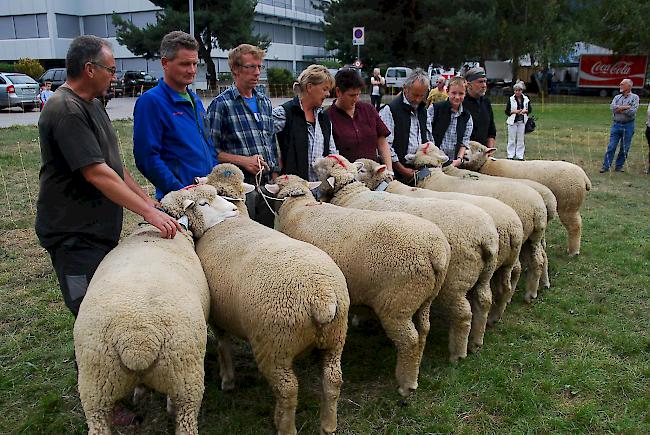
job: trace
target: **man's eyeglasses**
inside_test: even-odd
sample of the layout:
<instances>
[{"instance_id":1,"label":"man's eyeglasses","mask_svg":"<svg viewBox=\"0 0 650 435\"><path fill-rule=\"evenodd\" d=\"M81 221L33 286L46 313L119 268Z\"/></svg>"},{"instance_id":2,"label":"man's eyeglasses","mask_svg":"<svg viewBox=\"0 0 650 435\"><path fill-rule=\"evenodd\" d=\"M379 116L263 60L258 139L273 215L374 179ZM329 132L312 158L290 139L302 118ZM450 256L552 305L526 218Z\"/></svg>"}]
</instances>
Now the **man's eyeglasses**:
<instances>
[{"instance_id":1,"label":"man's eyeglasses","mask_svg":"<svg viewBox=\"0 0 650 435\"><path fill-rule=\"evenodd\" d=\"M248 64L246 65L240 65L240 67L246 70L253 70L253 71L259 68L260 71L264 71L266 69L266 65Z\"/></svg>"},{"instance_id":2,"label":"man's eyeglasses","mask_svg":"<svg viewBox=\"0 0 650 435\"><path fill-rule=\"evenodd\" d=\"M91 64L100 67L104 69L113 75L117 73L116 72L117 70L115 66L111 67L109 67L97 62L88 62Z\"/></svg>"}]
</instances>

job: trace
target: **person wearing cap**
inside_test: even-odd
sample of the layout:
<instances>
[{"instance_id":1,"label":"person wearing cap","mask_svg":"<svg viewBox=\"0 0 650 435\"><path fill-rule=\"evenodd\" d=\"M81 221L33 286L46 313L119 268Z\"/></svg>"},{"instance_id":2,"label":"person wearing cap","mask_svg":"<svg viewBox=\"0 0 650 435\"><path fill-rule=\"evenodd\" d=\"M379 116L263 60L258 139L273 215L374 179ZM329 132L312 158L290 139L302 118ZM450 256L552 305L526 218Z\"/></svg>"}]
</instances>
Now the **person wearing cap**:
<instances>
[{"instance_id":1,"label":"person wearing cap","mask_svg":"<svg viewBox=\"0 0 650 435\"><path fill-rule=\"evenodd\" d=\"M522 81L518 81L513 87L514 93L508 100L506 104L505 113L508 117L506 121L508 128L508 134L507 157L509 159L524 160L525 144L524 140L525 132L525 126L528 119L528 115L532 110L529 99L523 92L525 86Z\"/></svg>"},{"instance_id":2,"label":"person wearing cap","mask_svg":"<svg viewBox=\"0 0 650 435\"><path fill-rule=\"evenodd\" d=\"M447 91L445 89L446 79L442 76L437 76L436 81L436 87L431 90L427 98L427 107L429 107L433 104L440 102L446 101L448 97Z\"/></svg>"},{"instance_id":3,"label":"person wearing cap","mask_svg":"<svg viewBox=\"0 0 650 435\"><path fill-rule=\"evenodd\" d=\"M390 147L394 171L397 180L407 183L412 181L416 173L415 169L405 162L405 155L410 154L415 154L420 144L425 143L429 140L427 130L427 116L425 100L430 84L428 74L418 67L407 77L403 86L403 91L381 109L380 116L390 133L386 138Z\"/></svg>"},{"instance_id":4,"label":"person wearing cap","mask_svg":"<svg viewBox=\"0 0 650 435\"><path fill-rule=\"evenodd\" d=\"M494 121L494 116L490 100L485 96L487 89L487 80L485 70L480 67L474 67L465 72L465 78L468 83L467 90L467 94L463 102L463 109L467 111L471 114L473 121L473 130L470 139L478 142L490 148L495 147L496 129Z\"/></svg>"}]
</instances>

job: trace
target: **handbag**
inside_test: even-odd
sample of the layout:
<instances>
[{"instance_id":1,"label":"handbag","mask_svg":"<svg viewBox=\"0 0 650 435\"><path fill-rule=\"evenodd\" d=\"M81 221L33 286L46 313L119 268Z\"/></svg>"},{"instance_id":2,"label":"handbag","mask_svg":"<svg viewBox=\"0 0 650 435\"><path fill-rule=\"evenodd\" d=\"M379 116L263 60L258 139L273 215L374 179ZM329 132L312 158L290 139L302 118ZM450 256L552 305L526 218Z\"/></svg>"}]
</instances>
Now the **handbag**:
<instances>
[{"instance_id":1,"label":"handbag","mask_svg":"<svg viewBox=\"0 0 650 435\"><path fill-rule=\"evenodd\" d=\"M525 134L531 133L535 131L536 127L536 117L532 115L528 117L524 130Z\"/></svg>"}]
</instances>

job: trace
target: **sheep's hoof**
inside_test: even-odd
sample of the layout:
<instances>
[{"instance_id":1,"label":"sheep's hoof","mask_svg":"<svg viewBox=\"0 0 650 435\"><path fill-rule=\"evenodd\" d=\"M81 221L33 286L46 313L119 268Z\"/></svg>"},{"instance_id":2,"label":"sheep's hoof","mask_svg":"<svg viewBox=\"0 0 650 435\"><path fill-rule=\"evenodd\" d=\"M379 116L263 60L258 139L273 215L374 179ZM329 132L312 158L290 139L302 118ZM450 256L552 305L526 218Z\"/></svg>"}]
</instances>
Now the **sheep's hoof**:
<instances>
[{"instance_id":1,"label":"sheep's hoof","mask_svg":"<svg viewBox=\"0 0 650 435\"><path fill-rule=\"evenodd\" d=\"M524 298L525 302L529 304L533 302L533 300L537 298L537 294L526 294Z\"/></svg>"},{"instance_id":2,"label":"sheep's hoof","mask_svg":"<svg viewBox=\"0 0 650 435\"><path fill-rule=\"evenodd\" d=\"M234 379L224 380L226 379L222 380L221 387L222 391L229 391L234 390L235 386L235 384Z\"/></svg>"},{"instance_id":3,"label":"sheep's hoof","mask_svg":"<svg viewBox=\"0 0 650 435\"><path fill-rule=\"evenodd\" d=\"M453 365L457 365L461 359L465 358L464 357L460 355L452 355L451 357L450 355L449 362Z\"/></svg>"},{"instance_id":4,"label":"sheep's hoof","mask_svg":"<svg viewBox=\"0 0 650 435\"><path fill-rule=\"evenodd\" d=\"M471 353L479 353L482 348L483 344L473 343L469 343L468 347L468 351Z\"/></svg>"},{"instance_id":5,"label":"sheep's hoof","mask_svg":"<svg viewBox=\"0 0 650 435\"><path fill-rule=\"evenodd\" d=\"M488 318L486 325L488 327L492 327L496 325L500 320L500 318L496 317L492 318Z\"/></svg>"},{"instance_id":6,"label":"sheep's hoof","mask_svg":"<svg viewBox=\"0 0 650 435\"><path fill-rule=\"evenodd\" d=\"M403 397L409 397L417 388L417 384L414 388L410 387L399 387L398 390L399 394Z\"/></svg>"}]
</instances>

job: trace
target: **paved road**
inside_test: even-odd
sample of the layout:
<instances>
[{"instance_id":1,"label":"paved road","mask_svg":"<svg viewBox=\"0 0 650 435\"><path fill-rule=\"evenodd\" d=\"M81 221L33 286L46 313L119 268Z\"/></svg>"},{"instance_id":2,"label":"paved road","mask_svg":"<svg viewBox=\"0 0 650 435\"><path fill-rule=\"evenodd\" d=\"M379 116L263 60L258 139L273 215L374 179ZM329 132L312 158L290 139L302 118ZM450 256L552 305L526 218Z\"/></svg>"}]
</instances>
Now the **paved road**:
<instances>
[{"instance_id":1,"label":"paved road","mask_svg":"<svg viewBox=\"0 0 650 435\"><path fill-rule=\"evenodd\" d=\"M0 110L0 128L5 128L16 125L37 125L40 114L38 111L23 113L20 108L15 108L10 110L6 109ZM132 118L134 105L137 98L128 98L120 98L112 99L108 104L106 110L112 121ZM282 98L271 98L274 107L278 106L289 99L284 97ZM207 108L212 99L203 99L204 106ZM333 100L329 99L325 101L325 106L329 106Z\"/></svg>"}]
</instances>

